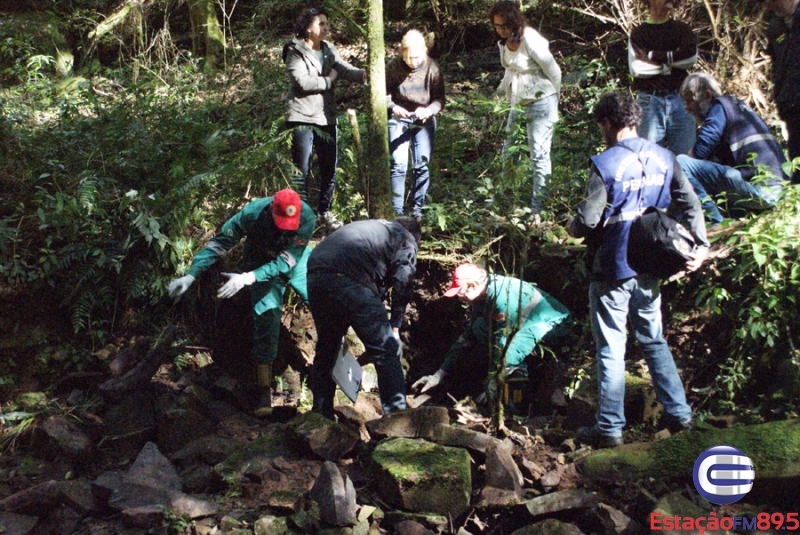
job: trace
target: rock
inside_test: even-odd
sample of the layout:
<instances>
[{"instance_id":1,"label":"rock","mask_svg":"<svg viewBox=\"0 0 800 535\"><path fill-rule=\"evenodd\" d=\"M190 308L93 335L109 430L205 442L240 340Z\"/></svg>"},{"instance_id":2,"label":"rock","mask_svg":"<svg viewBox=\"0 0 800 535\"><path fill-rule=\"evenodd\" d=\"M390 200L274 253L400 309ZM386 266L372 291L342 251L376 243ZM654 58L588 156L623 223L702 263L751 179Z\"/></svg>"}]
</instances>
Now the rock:
<instances>
[{"instance_id":1,"label":"rock","mask_svg":"<svg viewBox=\"0 0 800 535\"><path fill-rule=\"evenodd\" d=\"M307 508L299 510L289 518L289 525L296 531L303 533L316 533L319 531L321 522L319 506L316 502L310 501Z\"/></svg>"},{"instance_id":2,"label":"rock","mask_svg":"<svg viewBox=\"0 0 800 535\"><path fill-rule=\"evenodd\" d=\"M659 529L653 531L660 534L669 535L699 535L699 530L683 529L668 530L663 528L663 518L679 516L683 518L689 517L693 519L703 516L704 517L708 516L708 511L694 504L693 502L686 498L679 491L668 494L660 499L655 506L649 518L651 526L653 526L653 522L657 520ZM704 534L719 535L723 535L727 532L723 530L704 530Z\"/></svg>"},{"instance_id":3,"label":"rock","mask_svg":"<svg viewBox=\"0 0 800 535\"><path fill-rule=\"evenodd\" d=\"M369 535L369 522L360 522L352 527L339 527L323 529L319 530L315 535Z\"/></svg>"},{"instance_id":4,"label":"rock","mask_svg":"<svg viewBox=\"0 0 800 535\"><path fill-rule=\"evenodd\" d=\"M649 420L653 420L661 413L663 408L661 404L657 401L655 391L649 378L638 377L625 372L625 394L624 399L625 415L629 425L635 425Z\"/></svg>"},{"instance_id":5,"label":"rock","mask_svg":"<svg viewBox=\"0 0 800 535\"><path fill-rule=\"evenodd\" d=\"M561 480L561 476L560 471L557 469L546 473L540 478L540 483L544 488L546 492L556 487L560 484Z\"/></svg>"},{"instance_id":6,"label":"rock","mask_svg":"<svg viewBox=\"0 0 800 535\"><path fill-rule=\"evenodd\" d=\"M132 339L130 344L116 353L112 358L108 365L112 376L116 377L122 375L134 368L145 355L149 349L151 340L148 338L140 336Z\"/></svg>"},{"instance_id":7,"label":"rock","mask_svg":"<svg viewBox=\"0 0 800 535\"><path fill-rule=\"evenodd\" d=\"M22 515L8 512L4 513L0 513L0 532L4 535L28 535L33 529L39 521L38 517Z\"/></svg>"},{"instance_id":8,"label":"rock","mask_svg":"<svg viewBox=\"0 0 800 535\"><path fill-rule=\"evenodd\" d=\"M376 447L371 457L375 466L375 481L380 495L386 502L409 511L418 512L430 512L457 517L469 507L471 487L471 460L466 450L434 444L426 441L403 438L385 439Z\"/></svg>"},{"instance_id":9,"label":"rock","mask_svg":"<svg viewBox=\"0 0 800 535\"><path fill-rule=\"evenodd\" d=\"M617 509L604 503L600 503L597 508L596 513L605 530L606 535L642 535L646 532L643 526Z\"/></svg>"},{"instance_id":10,"label":"rock","mask_svg":"<svg viewBox=\"0 0 800 535\"><path fill-rule=\"evenodd\" d=\"M289 490L290 491L279 491L271 493L266 500L266 504L271 510L291 514L295 513L302 508L304 500L302 492Z\"/></svg>"},{"instance_id":11,"label":"rock","mask_svg":"<svg viewBox=\"0 0 800 535\"><path fill-rule=\"evenodd\" d=\"M126 526L146 529L155 528L161 525L164 517L164 511L162 507L154 505L140 506L123 509L120 514L121 519Z\"/></svg>"},{"instance_id":12,"label":"rock","mask_svg":"<svg viewBox=\"0 0 800 535\"><path fill-rule=\"evenodd\" d=\"M512 457L513 445L509 440L508 442L499 442L486 449L485 478L485 486L481 491L477 507L503 506L519 504L522 499L523 476Z\"/></svg>"},{"instance_id":13,"label":"rock","mask_svg":"<svg viewBox=\"0 0 800 535\"><path fill-rule=\"evenodd\" d=\"M550 518L514 531L511 535L583 535L579 528L570 523L565 523L556 519Z\"/></svg>"},{"instance_id":14,"label":"rock","mask_svg":"<svg viewBox=\"0 0 800 535\"><path fill-rule=\"evenodd\" d=\"M213 467L226 481L234 482L248 474L258 475L258 468L271 467L273 458L289 455L291 449L286 442L287 425L275 423L262 428L261 434L252 442L245 445L238 444L222 461Z\"/></svg>"},{"instance_id":15,"label":"rock","mask_svg":"<svg viewBox=\"0 0 800 535\"><path fill-rule=\"evenodd\" d=\"M182 393L175 401L156 413L157 436L156 441L160 450L168 453L177 451L189 441L195 440L214 433L218 422L214 420L212 413L194 396Z\"/></svg>"},{"instance_id":16,"label":"rock","mask_svg":"<svg viewBox=\"0 0 800 535\"><path fill-rule=\"evenodd\" d=\"M526 472L530 479L539 480L546 472L546 470L533 461L524 457L521 460L521 465L522 469Z\"/></svg>"},{"instance_id":17,"label":"rock","mask_svg":"<svg viewBox=\"0 0 800 535\"><path fill-rule=\"evenodd\" d=\"M386 415L379 419L367 422L367 428L372 436L381 438L390 437L421 438L434 438L437 424L449 424L449 416L446 407L420 407L420 408L394 412Z\"/></svg>"},{"instance_id":18,"label":"rock","mask_svg":"<svg viewBox=\"0 0 800 535\"><path fill-rule=\"evenodd\" d=\"M342 475L334 463L327 461L323 466L310 492L310 497L319 505L321 520L335 526L352 526L356 524L356 493L351 480L347 475Z\"/></svg>"},{"instance_id":19,"label":"rock","mask_svg":"<svg viewBox=\"0 0 800 535\"><path fill-rule=\"evenodd\" d=\"M251 406L251 402L246 395L245 390L236 379L226 376L221 376L212 387L212 394L217 398L221 399L243 411L249 411Z\"/></svg>"},{"instance_id":20,"label":"rock","mask_svg":"<svg viewBox=\"0 0 800 535\"><path fill-rule=\"evenodd\" d=\"M260 517L254 524L254 535L293 535L294 533L289 527L285 517L268 516Z\"/></svg>"},{"instance_id":21,"label":"rock","mask_svg":"<svg viewBox=\"0 0 800 535\"><path fill-rule=\"evenodd\" d=\"M181 465L186 465L198 462L202 462L212 466L224 461L234 450L240 447L235 441L214 435L210 435L188 442L185 446L173 454L169 457L172 462Z\"/></svg>"},{"instance_id":22,"label":"rock","mask_svg":"<svg viewBox=\"0 0 800 535\"><path fill-rule=\"evenodd\" d=\"M480 433L463 427L457 427L446 424L437 424L434 428L434 432L432 440L440 444L466 448L476 452L485 453L489 447L494 446L501 441L496 438L484 433Z\"/></svg>"},{"instance_id":23,"label":"rock","mask_svg":"<svg viewBox=\"0 0 800 535\"><path fill-rule=\"evenodd\" d=\"M663 429L658 431L653 435L653 439L657 441L660 440L664 440L670 438L672 435L668 429Z\"/></svg>"},{"instance_id":24,"label":"rock","mask_svg":"<svg viewBox=\"0 0 800 535\"><path fill-rule=\"evenodd\" d=\"M710 425L716 428L725 429L733 427L736 424L737 420L736 416L732 415L723 415L721 416L708 416L705 421Z\"/></svg>"},{"instance_id":25,"label":"rock","mask_svg":"<svg viewBox=\"0 0 800 535\"><path fill-rule=\"evenodd\" d=\"M73 389L70 393L66 399L66 403L70 406L75 407L79 406L86 402L86 396L85 392L79 389Z\"/></svg>"},{"instance_id":26,"label":"rock","mask_svg":"<svg viewBox=\"0 0 800 535\"><path fill-rule=\"evenodd\" d=\"M796 446L800 441L800 420L794 419L728 429L713 429L691 432L682 432L668 439L656 442L627 444L619 447L596 451L578 461L584 477L589 481L599 482L609 480L618 481L622 478L636 480L651 477L655 479L676 478L691 481L693 467L698 456L708 448L724 444L740 449L753 461L756 471L753 487L748 496L748 500L757 503L762 502L785 508L794 508L797 504L797 497L800 493L800 450Z\"/></svg>"},{"instance_id":27,"label":"rock","mask_svg":"<svg viewBox=\"0 0 800 535\"><path fill-rule=\"evenodd\" d=\"M101 509L100 505L93 494L92 483L86 480L81 479L73 481L59 481L60 501L83 516L92 514L97 512Z\"/></svg>"},{"instance_id":28,"label":"rock","mask_svg":"<svg viewBox=\"0 0 800 535\"><path fill-rule=\"evenodd\" d=\"M315 412L307 412L292 420L288 425L295 441L300 442L304 448L313 452L328 461L337 461L352 451L355 446L359 441L359 436L344 426L330 420Z\"/></svg>"},{"instance_id":29,"label":"rock","mask_svg":"<svg viewBox=\"0 0 800 535\"><path fill-rule=\"evenodd\" d=\"M33 533L38 534L59 535L71 535L76 532L76 529L81 519L81 515L73 509L63 504L47 512L46 516L40 519ZM1 534L6 535L6 531Z\"/></svg>"},{"instance_id":30,"label":"rock","mask_svg":"<svg viewBox=\"0 0 800 535\"><path fill-rule=\"evenodd\" d=\"M174 513L192 519L205 517L213 515L217 513L217 505L213 501L196 498L180 491L169 490L168 495L168 508Z\"/></svg>"},{"instance_id":31,"label":"rock","mask_svg":"<svg viewBox=\"0 0 800 535\"><path fill-rule=\"evenodd\" d=\"M183 489L188 492L198 492L202 493L217 492L224 488L224 482L221 476L212 468L205 464L199 464L188 470L181 475L183 483Z\"/></svg>"},{"instance_id":32,"label":"rock","mask_svg":"<svg viewBox=\"0 0 800 535\"><path fill-rule=\"evenodd\" d=\"M110 471L102 474L92 482L92 493L99 502L103 504L107 504L113 493L121 487L125 474L120 471Z\"/></svg>"},{"instance_id":33,"label":"rock","mask_svg":"<svg viewBox=\"0 0 800 535\"><path fill-rule=\"evenodd\" d=\"M377 372L374 364L370 363L362 366L362 378L361 389L365 392L378 391L378 381Z\"/></svg>"},{"instance_id":34,"label":"rock","mask_svg":"<svg viewBox=\"0 0 800 535\"><path fill-rule=\"evenodd\" d=\"M599 502L599 498L596 494L588 492L584 490L563 490L534 498L526 502L526 506L530 514L534 517L566 510L577 509L585 509L595 506Z\"/></svg>"},{"instance_id":35,"label":"rock","mask_svg":"<svg viewBox=\"0 0 800 535\"><path fill-rule=\"evenodd\" d=\"M115 509L121 510L130 508L168 503L168 490L180 491L181 485L181 480L171 463L160 452L154 443L148 442L143 448L139 455L124 477L121 485L113 494L108 504Z\"/></svg>"},{"instance_id":36,"label":"rock","mask_svg":"<svg viewBox=\"0 0 800 535\"><path fill-rule=\"evenodd\" d=\"M24 514L40 514L53 508L58 504L60 492L59 484L55 480L51 480L44 483L30 487L14 494L0 501L0 510L8 512Z\"/></svg>"},{"instance_id":37,"label":"rock","mask_svg":"<svg viewBox=\"0 0 800 535\"><path fill-rule=\"evenodd\" d=\"M407 520L397 523L394 528L396 535L434 535L434 533L426 528L421 524L411 520Z\"/></svg>"},{"instance_id":38,"label":"rock","mask_svg":"<svg viewBox=\"0 0 800 535\"><path fill-rule=\"evenodd\" d=\"M15 399L15 404L22 410L30 412L36 411L44 408L48 400L46 394L42 392L26 392L18 395Z\"/></svg>"},{"instance_id":39,"label":"rock","mask_svg":"<svg viewBox=\"0 0 800 535\"><path fill-rule=\"evenodd\" d=\"M49 443L69 459L73 462L82 464L91 462L93 454L93 450L91 442L88 436L84 433L74 424L61 415L48 417L38 428L47 438Z\"/></svg>"},{"instance_id":40,"label":"rock","mask_svg":"<svg viewBox=\"0 0 800 535\"><path fill-rule=\"evenodd\" d=\"M440 533L448 528L449 522L448 518L443 516L430 513L411 513L400 511L390 511L385 514L385 521L380 525L390 528L404 521L410 520L420 524L427 528Z\"/></svg>"}]
</instances>

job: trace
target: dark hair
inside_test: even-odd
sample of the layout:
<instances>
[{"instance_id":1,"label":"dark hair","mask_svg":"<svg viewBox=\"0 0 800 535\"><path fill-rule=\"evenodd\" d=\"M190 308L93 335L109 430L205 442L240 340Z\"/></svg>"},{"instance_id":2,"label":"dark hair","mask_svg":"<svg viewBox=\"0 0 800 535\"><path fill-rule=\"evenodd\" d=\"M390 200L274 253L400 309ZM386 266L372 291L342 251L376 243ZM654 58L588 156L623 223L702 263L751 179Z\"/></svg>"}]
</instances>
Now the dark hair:
<instances>
[{"instance_id":1,"label":"dark hair","mask_svg":"<svg viewBox=\"0 0 800 535\"><path fill-rule=\"evenodd\" d=\"M520 41L527 23L526 19L515 2L508 0L502 0L497 2L490 8L489 15L489 22L494 25L494 16L502 16L505 22L511 32L511 37L507 39L514 41Z\"/></svg>"},{"instance_id":2,"label":"dark hair","mask_svg":"<svg viewBox=\"0 0 800 535\"><path fill-rule=\"evenodd\" d=\"M625 127L635 127L640 123L642 116L642 109L633 97L630 92L622 91L617 92L608 92L602 95L593 110L593 117L595 121L600 122L604 120L608 120L611 126L616 129L621 129Z\"/></svg>"},{"instance_id":3,"label":"dark hair","mask_svg":"<svg viewBox=\"0 0 800 535\"><path fill-rule=\"evenodd\" d=\"M293 28L295 37L299 39L306 39L308 36L308 29L311 25L316 17L323 15L327 17L327 13L320 9L316 8L307 8L301 12L296 21Z\"/></svg>"},{"instance_id":4,"label":"dark hair","mask_svg":"<svg viewBox=\"0 0 800 535\"><path fill-rule=\"evenodd\" d=\"M416 217L404 216L399 216L394 219L394 222L398 223L410 233L414 238L418 247L420 243L422 231L421 226L419 221Z\"/></svg>"}]
</instances>

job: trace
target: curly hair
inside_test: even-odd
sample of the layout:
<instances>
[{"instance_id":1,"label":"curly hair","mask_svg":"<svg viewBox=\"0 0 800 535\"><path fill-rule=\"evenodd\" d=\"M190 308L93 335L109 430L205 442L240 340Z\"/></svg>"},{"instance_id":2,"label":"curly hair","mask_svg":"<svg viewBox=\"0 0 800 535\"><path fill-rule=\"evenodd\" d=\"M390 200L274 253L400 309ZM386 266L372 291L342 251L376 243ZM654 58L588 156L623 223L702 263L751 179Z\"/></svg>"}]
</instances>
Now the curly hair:
<instances>
[{"instance_id":1,"label":"curly hair","mask_svg":"<svg viewBox=\"0 0 800 535\"><path fill-rule=\"evenodd\" d=\"M304 39L308 38L308 29L312 24L315 18L322 15L327 17L327 13L320 9L316 8L307 8L301 12L295 22L293 29L295 37L299 39Z\"/></svg>"},{"instance_id":2,"label":"curly hair","mask_svg":"<svg viewBox=\"0 0 800 535\"><path fill-rule=\"evenodd\" d=\"M511 37L503 41L510 40L519 42L527 25L527 21L517 5L514 1L506 0L500 0L493 5L489 11L489 22L494 25L494 16L500 16L505 20L505 24L511 32Z\"/></svg>"},{"instance_id":3,"label":"curly hair","mask_svg":"<svg viewBox=\"0 0 800 535\"><path fill-rule=\"evenodd\" d=\"M593 119L599 123L606 119L614 129L621 129L625 127L635 127L640 123L642 116L642 112L641 108L630 92L620 91L616 92L608 92L603 94L593 109Z\"/></svg>"}]
</instances>

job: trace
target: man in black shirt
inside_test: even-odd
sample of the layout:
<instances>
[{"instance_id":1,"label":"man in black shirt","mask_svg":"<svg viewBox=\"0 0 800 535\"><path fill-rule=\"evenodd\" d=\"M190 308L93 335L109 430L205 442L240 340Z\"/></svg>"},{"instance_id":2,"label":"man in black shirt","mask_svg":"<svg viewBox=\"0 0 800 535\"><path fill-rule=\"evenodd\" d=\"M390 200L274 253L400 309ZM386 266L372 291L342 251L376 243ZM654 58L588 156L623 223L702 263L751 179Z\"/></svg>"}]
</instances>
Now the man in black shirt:
<instances>
[{"instance_id":1,"label":"man in black shirt","mask_svg":"<svg viewBox=\"0 0 800 535\"><path fill-rule=\"evenodd\" d=\"M314 410L333 420L333 400L336 387L331 375L338 349L350 325L368 350L374 355L383 411L387 413L407 408L405 382L400 361L402 349L399 339L399 332L407 304L412 296L418 244L420 239L420 226L415 218L401 216L392 221L372 220L353 222L335 231L314 248L308 260L308 283L309 304L315 324L318 337L311 377L311 386L314 398ZM391 316L387 317L383 296L391 286Z\"/></svg>"},{"instance_id":2,"label":"man in black shirt","mask_svg":"<svg viewBox=\"0 0 800 535\"><path fill-rule=\"evenodd\" d=\"M630 73L633 78L632 89L638 93L637 101L642 109L642 120L638 130L640 136L669 149L675 154L686 154L695 142L695 122L678 93L687 72L697 61L697 42L695 34L687 24L670 19L670 11L673 7L673 0L645 0L649 6L649 15L644 23L634 28L629 38L628 56Z\"/></svg>"}]
</instances>

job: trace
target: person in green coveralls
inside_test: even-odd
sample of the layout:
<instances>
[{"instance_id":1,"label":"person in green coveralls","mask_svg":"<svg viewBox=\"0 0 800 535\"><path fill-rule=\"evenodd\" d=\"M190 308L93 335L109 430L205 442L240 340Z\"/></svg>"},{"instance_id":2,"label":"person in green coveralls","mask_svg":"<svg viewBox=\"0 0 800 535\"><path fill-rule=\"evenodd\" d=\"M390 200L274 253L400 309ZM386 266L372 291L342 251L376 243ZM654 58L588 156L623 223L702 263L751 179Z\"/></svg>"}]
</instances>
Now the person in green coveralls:
<instances>
[{"instance_id":1,"label":"person in green coveralls","mask_svg":"<svg viewBox=\"0 0 800 535\"><path fill-rule=\"evenodd\" d=\"M287 286L291 286L306 304L308 300L306 285L306 265L310 251L307 245L315 227L315 216L312 209L302 201L298 193L290 189L283 189L273 196L252 201L223 225L221 230L194 258L186 275L171 282L168 288L169 297L176 299L183 295L199 276L244 238L244 273L222 273L228 280L219 289L217 297L228 299L247 286L251 286L254 324L254 341L251 356L257 365L257 382L259 389L257 414L269 414L271 406L272 363L277 356L281 311Z\"/></svg>"},{"instance_id":2,"label":"person in green coveralls","mask_svg":"<svg viewBox=\"0 0 800 535\"><path fill-rule=\"evenodd\" d=\"M455 268L451 286L444 295L448 297L458 296L460 300L469 303L472 307L471 315L464 332L449 350L443 363L434 374L422 377L412 385L412 390L423 393L440 384L443 379L452 373L459 361L475 348L488 348L489 334L492 334L492 348L491 363L496 364L505 347L506 370L507 376L527 374L526 358L540 342L565 336L572 321L569 311L559 302L533 284L513 277L491 274L474 264L466 263Z\"/></svg>"}]
</instances>

